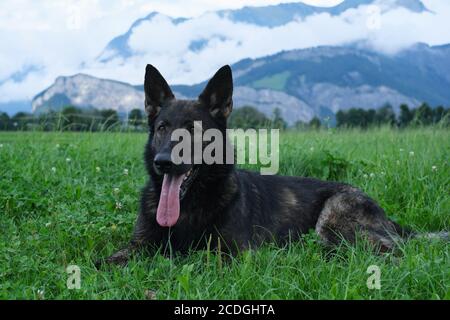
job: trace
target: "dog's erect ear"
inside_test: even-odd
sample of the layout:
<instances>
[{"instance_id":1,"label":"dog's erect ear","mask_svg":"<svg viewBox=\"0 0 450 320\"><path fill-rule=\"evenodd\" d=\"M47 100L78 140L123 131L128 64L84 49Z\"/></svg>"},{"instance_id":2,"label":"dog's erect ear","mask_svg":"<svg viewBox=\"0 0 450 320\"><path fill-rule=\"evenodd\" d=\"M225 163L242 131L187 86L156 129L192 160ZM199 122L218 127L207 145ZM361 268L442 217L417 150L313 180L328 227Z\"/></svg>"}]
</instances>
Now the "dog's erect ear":
<instances>
[{"instance_id":1,"label":"dog's erect ear","mask_svg":"<svg viewBox=\"0 0 450 320\"><path fill-rule=\"evenodd\" d=\"M161 74L156 68L149 64L146 67L144 87L145 95L145 109L150 119L151 119L157 116L162 106L170 100L175 98L169 86L166 81Z\"/></svg>"},{"instance_id":2,"label":"dog's erect ear","mask_svg":"<svg viewBox=\"0 0 450 320\"><path fill-rule=\"evenodd\" d=\"M213 77L208 83L204 91L200 94L199 99L202 103L208 107L210 112L213 117L218 117L227 118L231 112L233 103L232 101L233 85L232 72L230 66L226 65L219 69Z\"/></svg>"}]
</instances>

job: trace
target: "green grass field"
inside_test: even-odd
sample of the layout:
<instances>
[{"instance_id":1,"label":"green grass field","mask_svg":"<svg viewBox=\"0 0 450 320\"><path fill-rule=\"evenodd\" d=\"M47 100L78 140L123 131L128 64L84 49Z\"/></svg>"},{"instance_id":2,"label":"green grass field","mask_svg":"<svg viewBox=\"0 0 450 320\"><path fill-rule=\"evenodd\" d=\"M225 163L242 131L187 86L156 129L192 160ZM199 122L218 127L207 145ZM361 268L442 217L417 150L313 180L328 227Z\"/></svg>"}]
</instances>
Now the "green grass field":
<instances>
[{"instance_id":1,"label":"green grass field","mask_svg":"<svg viewBox=\"0 0 450 320\"><path fill-rule=\"evenodd\" d=\"M268 245L256 251L249 251L228 261L211 252L203 251L169 258L158 255L152 257L136 256L126 268L114 267L97 272L92 263L98 258L105 257L125 245L130 236L138 208L139 191L146 179L142 157L146 135L130 133L71 133L13 132L0 134L0 298L5 299L251 299L450 299L450 252L448 243L415 239L402 246L398 254L374 255L363 241L352 248L344 245L332 255L327 254L313 234L307 235L303 241L281 248ZM345 181L362 189L379 202L391 218L400 223L424 232L450 229L449 169L450 135L449 130L428 128L404 131L385 129L366 131L283 133L281 137L280 174L299 175ZM69 290L66 285L68 265L78 265L81 270L81 290ZM381 289L369 289L367 267L377 265L381 272Z\"/></svg>"}]
</instances>

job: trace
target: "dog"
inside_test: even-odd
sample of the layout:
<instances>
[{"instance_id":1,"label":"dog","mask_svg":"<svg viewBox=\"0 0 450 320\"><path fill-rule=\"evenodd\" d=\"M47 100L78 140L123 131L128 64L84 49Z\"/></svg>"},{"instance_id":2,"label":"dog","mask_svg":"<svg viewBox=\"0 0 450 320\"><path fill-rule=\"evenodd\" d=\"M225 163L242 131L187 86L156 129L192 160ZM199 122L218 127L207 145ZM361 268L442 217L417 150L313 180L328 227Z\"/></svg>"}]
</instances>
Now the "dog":
<instances>
[{"instance_id":1,"label":"dog","mask_svg":"<svg viewBox=\"0 0 450 320\"><path fill-rule=\"evenodd\" d=\"M173 163L171 154L174 144L170 134L176 129L183 128L192 133L194 121L201 121L204 129L216 128L226 136L227 120L232 110L233 81L231 68L227 66L220 68L207 84L197 100L177 100L165 79L155 67L147 64L144 84L146 113L148 117L149 137L145 149L145 165L150 178L142 191L140 209L129 246L106 259L107 263L125 265L132 253L140 249L153 250L170 245L171 252L187 253L190 249L217 249L232 255L249 248L257 247L266 242L272 241L281 244L298 239L304 234L314 230L325 245L332 247L344 241L354 244L359 233L382 252L392 250L397 242L417 234L389 219L379 205L360 190L345 183L322 181L311 178L265 175L250 171L236 169L234 164L224 163L205 164Z\"/></svg>"}]
</instances>

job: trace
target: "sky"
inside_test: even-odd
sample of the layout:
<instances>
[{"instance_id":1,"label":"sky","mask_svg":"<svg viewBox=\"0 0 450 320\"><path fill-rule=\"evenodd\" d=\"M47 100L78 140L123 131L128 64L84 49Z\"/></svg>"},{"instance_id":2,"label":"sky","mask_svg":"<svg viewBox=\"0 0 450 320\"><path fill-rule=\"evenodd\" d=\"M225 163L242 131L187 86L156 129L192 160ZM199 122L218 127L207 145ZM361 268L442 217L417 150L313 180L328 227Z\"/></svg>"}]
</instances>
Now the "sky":
<instances>
[{"instance_id":1,"label":"sky","mask_svg":"<svg viewBox=\"0 0 450 320\"><path fill-rule=\"evenodd\" d=\"M432 45L450 43L450 17L450 0L422 0L430 11L419 14L403 9L385 11L367 7L349 10L337 17L321 14L297 20L283 26L272 28L236 23L220 18L212 12L221 9L239 8L245 5L257 6L295 1L263 0L146 0L0 0L0 87L0 103L19 100L28 100L54 82L55 78L61 75L70 75L82 72L101 77L139 84L146 64L151 63L157 66L170 83L183 83L190 84L204 80L223 64L230 64L247 57L254 58L286 50L322 45L338 45L360 40L367 40L373 48L387 54L393 54L415 42L424 42ZM139 54L126 61L116 59L107 64L94 62L110 40L126 31L135 20L153 11L157 11L172 17L197 17L175 26L162 14L148 23L144 23L131 35L129 46ZM203 38L212 39L201 52L193 52L188 49L191 42ZM327 6L339 4L341 0L304 0L309 4ZM21 76L22 71L31 68L31 72ZM385 3L393 0L377 0ZM221 36L227 41L218 41Z\"/></svg>"}]
</instances>

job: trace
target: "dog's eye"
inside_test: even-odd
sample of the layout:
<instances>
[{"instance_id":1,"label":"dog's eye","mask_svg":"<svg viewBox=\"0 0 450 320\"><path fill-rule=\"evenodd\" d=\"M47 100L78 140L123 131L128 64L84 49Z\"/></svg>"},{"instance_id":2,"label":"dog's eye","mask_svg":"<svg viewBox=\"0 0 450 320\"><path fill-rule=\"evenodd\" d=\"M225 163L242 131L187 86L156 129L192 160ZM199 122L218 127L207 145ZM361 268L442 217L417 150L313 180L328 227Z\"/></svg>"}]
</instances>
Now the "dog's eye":
<instances>
[{"instance_id":1,"label":"dog's eye","mask_svg":"<svg viewBox=\"0 0 450 320\"><path fill-rule=\"evenodd\" d=\"M160 132L162 132L166 130L166 126L163 124L162 124L158 126L157 130Z\"/></svg>"}]
</instances>

